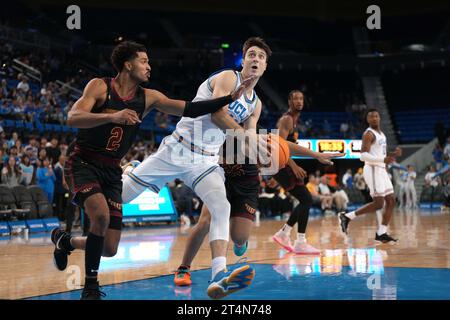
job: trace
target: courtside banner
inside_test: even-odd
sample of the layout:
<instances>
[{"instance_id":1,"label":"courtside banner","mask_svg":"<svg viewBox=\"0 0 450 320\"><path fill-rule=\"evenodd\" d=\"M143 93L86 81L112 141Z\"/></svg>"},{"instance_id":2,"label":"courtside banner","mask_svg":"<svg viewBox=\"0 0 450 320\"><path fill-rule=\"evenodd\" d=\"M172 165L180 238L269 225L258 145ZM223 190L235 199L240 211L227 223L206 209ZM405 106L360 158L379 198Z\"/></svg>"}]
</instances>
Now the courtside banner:
<instances>
[{"instance_id":1,"label":"courtside banner","mask_svg":"<svg viewBox=\"0 0 450 320\"><path fill-rule=\"evenodd\" d=\"M11 230L11 233L19 232L26 228L27 227L26 222L22 220L23 221L12 221L8 222ZM15 231L16 230L18 231Z\"/></svg>"},{"instance_id":2,"label":"courtside banner","mask_svg":"<svg viewBox=\"0 0 450 320\"><path fill-rule=\"evenodd\" d=\"M361 148L362 140L338 139L298 139L297 144L301 146L316 152L325 153L345 153L345 156L336 159L359 159L361 154ZM309 157L299 157L293 156L292 159L312 159Z\"/></svg>"},{"instance_id":3,"label":"courtside banner","mask_svg":"<svg viewBox=\"0 0 450 320\"><path fill-rule=\"evenodd\" d=\"M30 233L45 232L46 230L44 223L42 220L43 219L33 219L31 220L26 220L26 223L29 229L29 231Z\"/></svg>"},{"instance_id":4,"label":"courtside banner","mask_svg":"<svg viewBox=\"0 0 450 320\"><path fill-rule=\"evenodd\" d=\"M59 228L60 227L60 223L58 219L59 218L45 218L47 219L42 219L43 222L45 227L45 231L48 232L55 228Z\"/></svg>"},{"instance_id":5,"label":"courtside banner","mask_svg":"<svg viewBox=\"0 0 450 320\"><path fill-rule=\"evenodd\" d=\"M10 235L10 230L9 226L7 222L0 222L0 236L3 236Z\"/></svg>"}]
</instances>

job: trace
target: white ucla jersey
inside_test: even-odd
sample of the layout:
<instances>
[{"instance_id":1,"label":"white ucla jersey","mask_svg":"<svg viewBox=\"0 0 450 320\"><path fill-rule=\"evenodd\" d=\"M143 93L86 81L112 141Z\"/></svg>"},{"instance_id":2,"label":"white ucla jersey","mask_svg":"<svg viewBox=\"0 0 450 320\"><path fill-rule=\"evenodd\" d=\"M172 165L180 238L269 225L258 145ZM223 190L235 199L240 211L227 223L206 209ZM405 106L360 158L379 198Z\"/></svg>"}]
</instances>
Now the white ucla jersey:
<instances>
[{"instance_id":1,"label":"white ucla jersey","mask_svg":"<svg viewBox=\"0 0 450 320\"><path fill-rule=\"evenodd\" d=\"M217 154L219 153L220 148L224 142L226 136L224 131L216 126L212 121L211 114L195 117L197 118L183 117L177 124L175 132L179 135L183 137L183 140L196 146L207 152ZM228 113L237 123L241 124L249 118L255 110L258 98L254 90L251 98L248 98L245 93L237 100L229 104L228 109ZM225 70L221 70L214 73L199 86L196 96L193 101L199 101L208 100L213 98L213 90L211 86L211 80ZM242 80L240 72L234 71L237 78L236 88L240 85Z\"/></svg>"},{"instance_id":2,"label":"white ucla jersey","mask_svg":"<svg viewBox=\"0 0 450 320\"><path fill-rule=\"evenodd\" d=\"M373 156L379 159L384 159L386 157L387 153L387 142L386 137L383 132L379 132L369 127L369 128L366 129L366 132L369 131L373 133L375 137L375 140L371 146L369 151L368 153ZM365 163L382 167L386 167L386 164L384 162L379 162L373 163L369 161L366 161Z\"/></svg>"}]
</instances>

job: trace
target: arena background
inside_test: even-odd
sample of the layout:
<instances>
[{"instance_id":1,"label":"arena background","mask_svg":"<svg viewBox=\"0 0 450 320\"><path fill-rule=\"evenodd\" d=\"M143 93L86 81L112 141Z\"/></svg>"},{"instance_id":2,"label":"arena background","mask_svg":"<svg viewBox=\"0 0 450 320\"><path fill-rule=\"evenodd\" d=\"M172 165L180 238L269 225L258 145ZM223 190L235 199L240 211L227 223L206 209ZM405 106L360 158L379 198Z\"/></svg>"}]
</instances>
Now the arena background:
<instances>
[{"instance_id":1,"label":"arena background","mask_svg":"<svg viewBox=\"0 0 450 320\"><path fill-rule=\"evenodd\" d=\"M20 162L32 136L38 140L37 150L46 149L56 165L58 151L63 152L77 132L66 125L67 112L92 77L115 76L108 58L115 44L124 40L135 40L148 46L152 75L147 87L157 89L174 98L191 100L195 95L198 85L213 72L222 68L239 68L243 41L251 36L262 36L274 51L265 74L255 90L264 104L260 125L272 129L280 115L287 110L287 95L291 89L300 89L305 93L306 106L301 116L299 139L360 139L365 127L363 116L366 109L374 106L381 111L383 129L387 136L390 149L401 145L404 154L397 160L400 166L413 165L417 174L416 189L420 210L414 213L406 212L401 221L432 216L434 220L422 232L435 234L434 238L425 238L417 256L404 248L411 257L403 267L441 268L446 275L450 264L448 228L448 179L444 172L438 187L431 187L424 181L430 165L438 169L448 167L450 123L450 3L446 1L408 1L375 3L362 1L302 1L294 4L282 0L265 3L236 1L178 1L171 0L155 2L130 0L120 3L106 1L67 3L56 1L20 1L2 4L0 15L0 79L6 81L2 88L0 106L2 140L1 169L5 168L9 157L13 155ZM54 224L65 224L65 207L55 199L55 203L43 203L49 191L45 190L29 211L13 210L23 206L16 195L26 191L12 187L2 176L2 221L6 231L1 243L2 272L0 298L21 298L36 297L62 299L77 299L71 290L63 296L44 296L62 289L36 290L20 290L18 284L25 275L15 274L7 256L10 248L34 246L23 232L27 220L41 220L42 226L35 231L44 231ZM152 112L142 124L138 139L123 164L135 159L142 160L154 151L164 137L173 131L178 118ZM448 299L448 287L438 287L444 275L436 274L431 290L415 296L409 282L394 295L391 286L379 295L348 295L343 299L390 299ZM363 164L357 159L336 159L334 167L323 167L313 160L297 159L298 163L309 173L328 176L340 183L348 168L354 174ZM69 15L65 10L71 3L81 7L81 30L70 30L65 26ZM370 4L378 4L381 9L381 29L369 30L365 24L370 14L365 12ZM349 209L367 201L363 192L354 186L344 185L349 198ZM288 299L340 299L318 290L317 295L305 296L290 288ZM168 234L185 222L173 209L167 221L172 222ZM138 221L146 234L164 234L160 224L150 225ZM36 232L34 242L50 251L48 234ZM198 293L164 295L161 299L206 298ZM315 207L313 215L321 223L337 212L326 213ZM179 260L182 251L174 253L169 247L164 250L165 261ZM283 220L282 212L271 213L261 218L270 222ZM116 299L133 299L132 294L116 295L112 286L109 293ZM79 217L74 226L74 232L82 232L83 217ZM7 188L14 191L15 204L6 201ZM401 170L390 169L395 182L401 179ZM430 253L437 262L419 264ZM30 90L19 89L25 75ZM152 274L167 275L169 270L163 268ZM250 295L249 299L264 299L270 296ZM32 176L26 189L38 182ZM109 281L110 284L144 277ZM208 268L206 261L198 268ZM183 236L177 233L170 241ZM52 138L56 138L55 146L50 144ZM336 280L346 284L347 278ZM439 223L442 229L432 229ZM34 270L27 269L31 278ZM165 285L164 278L156 278Z\"/></svg>"}]
</instances>

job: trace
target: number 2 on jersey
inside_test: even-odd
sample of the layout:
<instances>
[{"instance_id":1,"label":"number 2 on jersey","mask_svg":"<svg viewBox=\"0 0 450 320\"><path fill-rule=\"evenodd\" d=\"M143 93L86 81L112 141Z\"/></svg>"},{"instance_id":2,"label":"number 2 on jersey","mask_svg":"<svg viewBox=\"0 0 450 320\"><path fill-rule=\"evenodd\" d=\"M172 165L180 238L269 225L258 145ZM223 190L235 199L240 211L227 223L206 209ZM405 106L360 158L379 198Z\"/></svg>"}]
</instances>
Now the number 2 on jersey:
<instances>
[{"instance_id":1,"label":"number 2 on jersey","mask_svg":"<svg viewBox=\"0 0 450 320\"><path fill-rule=\"evenodd\" d=\"M108 141L108 143L106 147L106 150L111 151L116 151L119 149L121 141L122 141L123 133L123 129L120 127L114 127L111 131L111 135Z\"/></svg>"}]
</instances>

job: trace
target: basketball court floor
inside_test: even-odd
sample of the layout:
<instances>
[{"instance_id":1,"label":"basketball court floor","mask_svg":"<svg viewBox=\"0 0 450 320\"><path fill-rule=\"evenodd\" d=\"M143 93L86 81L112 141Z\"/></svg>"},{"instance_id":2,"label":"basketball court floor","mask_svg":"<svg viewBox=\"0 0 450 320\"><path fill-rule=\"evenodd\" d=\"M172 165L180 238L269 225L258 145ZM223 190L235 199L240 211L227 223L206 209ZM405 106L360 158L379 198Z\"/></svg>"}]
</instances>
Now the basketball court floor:
<instances>
[{"instance_id":1,"label":"basketball court floor","mask_svg":"<svg viewBox=\"0 0 450 320\"><path fill-rule=\"evenodd\" d=\"M224 299L301 300L359 300L450 299L450 214L420 209L414 212L396 210L390 232L400 240L396 245L379 244L373 240L377 226L375 214L359 217L350 224L348 237L340 232L337 216L317 217L311 218L307 232L308 242L322 250L321 256L302 256L288 253L273 242L270 236L282 226L283 221L263 220L254 227L246 257L257 273L250 287L229 296ZM189 287L176 287L173 283L173 272L180 264L189 228L163 225L159 226L125 228L117 255L111 258L102 258L100 280L107 299L120 300L142 300L165 299L177 300L198 299L209 299L206 292L211 273L209 244L206 240L192 266L193 285ZM0 238L0 299L78 300L83 276L84 254L81 250L69 255L69 266L65 272L56 271L52 259L53 246L48 234L30 234L26 239L23 235ZM232 264L238 261L230 246L227 263Z\"/></svg>"}]
</instances>

